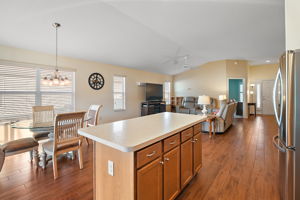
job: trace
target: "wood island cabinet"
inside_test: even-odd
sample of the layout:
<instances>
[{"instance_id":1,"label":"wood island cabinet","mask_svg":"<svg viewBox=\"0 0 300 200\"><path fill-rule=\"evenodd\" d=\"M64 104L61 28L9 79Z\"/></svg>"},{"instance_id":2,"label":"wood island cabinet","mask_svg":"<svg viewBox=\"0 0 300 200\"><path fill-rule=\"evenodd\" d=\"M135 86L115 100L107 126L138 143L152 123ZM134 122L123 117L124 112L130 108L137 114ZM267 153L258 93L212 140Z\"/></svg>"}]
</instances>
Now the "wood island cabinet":
<instances>
[{"instance_id":1,"label":"wood island cabinet","mask_svg":"<svg viewBox=\"0 0 300 200\"><path fill-rule=\"evenodd\" d=\"M180 191L180 151L179 147L176 147L176 148L172 150L164 155L164 200L172 200L176 198Z\"/></svg>"},{"instance_id":2,"label":"wood island cabinet","mask_svg":"<svg viewBox=\"0 0 300 200\"><path fill-rule=\"evenodd\" d=\"M195 126L188 128L157 143L151 145L137 152L136 153L137 180L136 193L137 200L174 200L178 195L199 171L202 165L202 149L200 129L200 124L195 125Z\"/></svg>"},{"instance_id":3,"label":"wood island cabinet","mask_svg":"<svg viewBox=\"0 0 300 200\"><path fill-rule=\"evenodd\" d=\"M201 134L199 133L194 136L193 144L193 148L194 152L193 151L193 156L194 164L193 162L194 172L194 176L197 172L198 173L202 166L202 147Z\"/></svg>"},{"instance_id":4,"label":"wood island cabinet","mask_svg":"<svg viewBox=\"0 0 300 200\"><path fill-rule=\"evenodd\" d=\"M183 189L189 182L192 179L193 175L193 147L192 138L188 139L188 140L181 144L181 189Z\"/></svg>"},{"instance_id":5,"label":"wood island cabinet","mask_svg":"<svg viewBox=\"0 0 300 200\"><path fill-rule=\"evenodd\" d=\"M137 171L137 199L144 200L162 200L162 180L163 182L162 175L162 171L163 167L161 158L158 158L145 166L138 170Z\"/></svg>"},{"instance_id":6,"label":"wood island cabinet","mask_svg":"<svg viewBox=\"0 0 300 200\"><path fill-rule=\"evenodd\" d=\"M93 168L94 182L94 200L175 200L182 191L198 172L202 165L201 123L207 121L208 117L200 115L194 115L166 112L109 123L107 123L97 126L84 128L77 130L79 134L94 141L94 164Z\"/></svg>"}]
</instances>

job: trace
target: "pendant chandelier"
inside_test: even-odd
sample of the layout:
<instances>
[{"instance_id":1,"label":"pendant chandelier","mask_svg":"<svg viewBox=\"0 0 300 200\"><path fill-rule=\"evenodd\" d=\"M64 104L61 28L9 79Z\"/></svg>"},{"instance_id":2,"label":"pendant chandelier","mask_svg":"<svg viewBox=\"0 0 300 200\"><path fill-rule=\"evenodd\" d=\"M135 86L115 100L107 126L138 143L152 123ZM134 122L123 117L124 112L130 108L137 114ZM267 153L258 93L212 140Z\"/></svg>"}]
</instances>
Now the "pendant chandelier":
<instances>
[{"instance_id":1,"label":"pendant chandelier","mask_svg":"<svg viewBox=\"0 0 300 200\"><path fill-rule=\"evenodd\" d=\"M42 78L42 83L43 85L54 86L60 86L69 85L70 83L70 82L67 76L63 76L59 71L57 63L58 55L58 29L61 25L58 23L54 23L53 26L55 28L56 32L56 62L55 69L54 73L50 75L46 75L46 76Z\"/></svg>"}]
</instances>

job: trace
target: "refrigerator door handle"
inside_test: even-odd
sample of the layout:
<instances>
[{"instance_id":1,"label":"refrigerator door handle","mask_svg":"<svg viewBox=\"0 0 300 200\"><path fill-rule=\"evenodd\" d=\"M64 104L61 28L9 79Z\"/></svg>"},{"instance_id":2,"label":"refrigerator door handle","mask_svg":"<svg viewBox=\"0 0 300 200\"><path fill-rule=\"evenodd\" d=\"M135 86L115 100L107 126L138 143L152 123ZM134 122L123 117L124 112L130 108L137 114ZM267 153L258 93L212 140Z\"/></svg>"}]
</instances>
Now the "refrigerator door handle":
<instances>
[{"instance_id":1,"label":"refrigerator door handle","mask_svg":"<svg viewBox=\"0 0 300 200\"><path fill-rule=\"evenodd\" d=\"M277 73L274 85L273 92L273 103L275 115L278 126L280 126L282 120L283 104L282 106L283 102L283 97L282 99L283 92L282 77L280 69L279 69ZM278 117L277 105L278 107L276 100L277 84L279 80L280 82L280 93L281 97L280 102L281 100L280 105L280 114Z\"/></svg>"},{"instance_id":2,"label":"refrigerator door handle","mask_svg":"<svg viewBox=\"0 0 300 200\"><path fill-rule=\"evenodd\" d=\"M279 136L277 135L273 137L273 143L278 150L282 152L286 152L286 150L283 146L282 148L283 145L279 139Z\"/></svg>"}]
</instances>

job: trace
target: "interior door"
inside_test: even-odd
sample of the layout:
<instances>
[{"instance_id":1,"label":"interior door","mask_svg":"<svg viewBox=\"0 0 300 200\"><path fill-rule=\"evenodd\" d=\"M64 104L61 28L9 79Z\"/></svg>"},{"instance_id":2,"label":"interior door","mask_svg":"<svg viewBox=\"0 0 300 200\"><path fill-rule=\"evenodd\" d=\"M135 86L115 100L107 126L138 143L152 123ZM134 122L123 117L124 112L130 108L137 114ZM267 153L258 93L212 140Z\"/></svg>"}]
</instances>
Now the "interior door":
<instances>
[{"instance_id":1,"label":"interior door","mask_svg":"<svg viewBox=\"0 0 300 200\"><path fill-rule=\"evenodd\" d=\"M262 114L267 115L274 115L274 110L272 96L273 98L273 94L274 80L267 80L262 82Z\"/></svg>"}]
</instances>

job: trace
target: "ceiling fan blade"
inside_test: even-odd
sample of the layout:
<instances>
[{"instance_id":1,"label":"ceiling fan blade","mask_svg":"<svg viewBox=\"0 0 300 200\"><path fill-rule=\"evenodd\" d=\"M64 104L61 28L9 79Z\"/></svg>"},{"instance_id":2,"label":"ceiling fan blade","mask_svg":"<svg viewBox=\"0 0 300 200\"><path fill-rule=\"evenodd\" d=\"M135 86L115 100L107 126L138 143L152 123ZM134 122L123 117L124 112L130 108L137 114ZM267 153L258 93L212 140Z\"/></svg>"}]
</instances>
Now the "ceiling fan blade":
<instances>
[{"instance_id":1,"label":"ceiling fan blade","mask_svg":"<svg viewBox=\"0 0 300 200\"><path fill-rule=\"evenodd\" d=\"M160 63L162 64L166 64L172 61L171 59L168 59L162 62Z\"/></svg>"}]
</instances>

